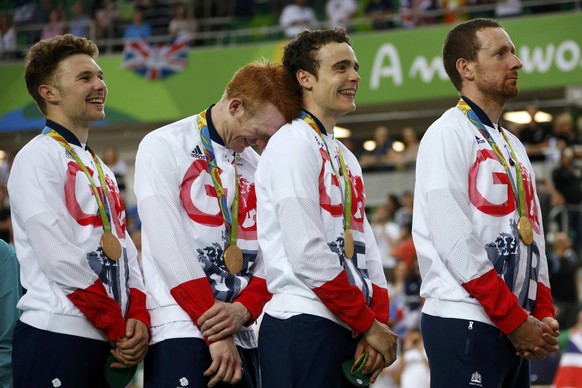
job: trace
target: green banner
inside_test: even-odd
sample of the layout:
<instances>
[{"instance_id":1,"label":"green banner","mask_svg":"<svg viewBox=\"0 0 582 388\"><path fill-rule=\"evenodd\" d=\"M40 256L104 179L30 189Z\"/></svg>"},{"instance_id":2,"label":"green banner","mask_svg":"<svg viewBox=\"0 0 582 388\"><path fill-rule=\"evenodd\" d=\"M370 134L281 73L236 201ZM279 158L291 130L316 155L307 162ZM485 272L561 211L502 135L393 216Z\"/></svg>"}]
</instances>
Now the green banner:
<instances>
[{"instance_id":1,"label":"green banner","mask_svg":"<svg viewBox=\"0 0 582 388\"><path fill-rule=\"evenodd\" d=\"M227 82L238 68L251 61L262 58L279 62L285 42L279 42L204 49L192 49L188 52L186 69L161 80L152 81L130 70L121 69L121 55L99 57L98 62L104 72L109 91L106 107L107 123L136 122L156 122L171 121L197 113L219 99ZM451 26L442 25L414 30L397 30L355 33L351 36L360 66L361 81L357 97L358 107L391 102L418 101L453 96L454 90L443 69L440 53L444 38ZM523 62L519 83L521 91L560 87L582 83L582 13L576 13L516 18L502 22L517 48L517 54ZM40 116L24 85L22 64L2 64L0 70L0 132L27 128L34 129Z\"/></svg>"}]
</instances>

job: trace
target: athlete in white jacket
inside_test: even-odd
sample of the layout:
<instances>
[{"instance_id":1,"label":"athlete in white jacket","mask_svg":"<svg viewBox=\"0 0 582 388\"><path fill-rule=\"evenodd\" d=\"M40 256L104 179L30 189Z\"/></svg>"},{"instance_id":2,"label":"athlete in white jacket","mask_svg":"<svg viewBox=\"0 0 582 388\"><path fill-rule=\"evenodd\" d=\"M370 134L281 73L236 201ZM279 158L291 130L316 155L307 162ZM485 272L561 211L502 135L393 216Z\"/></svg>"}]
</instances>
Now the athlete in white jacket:
<instances>
[{"instance_id":1,"label":"athlete in white jacket","mask_svg":"<svg viewBox=\"0 0 582 388\"><path fill-rule=\"evenodd\" d=\"M254 175L259 155L248 146L255 144L263 148L271 135L283 125L299 115L300 98L283 67L265 63L252 63L238 70L227 87L221 100L200 113L160 128L147 135L140 144L136 159L135 190L142 224L143 264L148 296L148 309L152 318L152 337L150 349L145 361L145 387L226 385L238 383L237 387L260 388L256 335L249 325L254 322L271 296L266 289L262 259L257 240L256 203Z\"/></svg>"},{"instance_id":2,"label":"athlete in white jacket","mask_svg":"<svg viewBox=\"0 0 582 388\"><path fill-rule=\"evenodd\" d=\"M475 19L455 27L448 35L443 50L445 69L461 96L457 106L446 111L426 132L421 142L417 159L413 222L413 237L422 277L421 294L426 300L423 307L422 330L431 370L431 386L529 387L529 364L526 358L544 358L548 353L557 351L558 324L553 315L540 208L536 193L535 175L524 148L517 138L498 124L500 115L507 100L517 94L517 76L521 63L515 54L515 47L499 23L490 19Z\"/></svg>"},{"instance_id":3,"label":"athlete in white jacket","mask_svg":"<svg viewBox=\"0 0 582 388\"><path fill-rule=\"evenodd\" d=\"M106 387L105 368L135 366L145 357L149 336L149 316L145 308L145 291L137 260L137 251L126 229L124 205L113 173L87 146L89 127L94 122L103 119L107 88L103 80L103 72L94 60L98 53L97 46L86 39L66 35L39 42L30 49L26 59L25 79L29 92L47 119L44 132L31 140L15 157L8 184L17 257L20 263L22 286L27 290L17 305L23 312L14 332L13 365L15 387L65 386L86 387ZM112 351L117 360L106 365L106 360Z\"/></svg>"},{"instance_id":4,"label":"athlete in white jacket","mask_svg":"<svg viewBox=\"0 0 582 388\"><path fill-rule=\"evenodd\" d=\"M263 251L268 289L274 296L266 307L260 330L259 349L264 388L295 387L346 387L351 384L342 375L342 363L367 352L370 356L363 372L374 380L384 367L395 360L396 335L388 329L389 299L380 257L372 232L365 215L365 198L361 169L354 155L333 136L333 129L339 116L355 109L354 101L360 78L356 56L344 30L329 30L304 31L285 48L283 64L295 76L303 94L304 110L300 118L282 128L273 136L261 158L256 174L257 190L259 243Z\"/></svg>"}]
</instances>

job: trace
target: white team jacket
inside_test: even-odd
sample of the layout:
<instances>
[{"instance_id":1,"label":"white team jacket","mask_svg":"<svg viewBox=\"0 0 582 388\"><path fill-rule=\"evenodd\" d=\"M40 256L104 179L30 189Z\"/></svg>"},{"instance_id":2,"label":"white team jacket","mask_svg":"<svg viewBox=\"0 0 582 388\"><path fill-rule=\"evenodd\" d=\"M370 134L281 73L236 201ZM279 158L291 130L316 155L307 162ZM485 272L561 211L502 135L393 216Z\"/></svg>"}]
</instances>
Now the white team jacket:
<instances>
[{"instance_id":1,"label":"white team jacket","mask_svg":"<svg viewBox=\"0 0 582 388\"><path fill-rule=\"evenodd\" d=\"M151 132L140 143L136 158L135 187L139 213L142 220L142 255L148 307L152 320L152 344L168 338L192 337L204 338L195 322L214 303L214 299L229 302L235 301L243 302L255 320L269 297L264 280L262 260L258 248L256 225L256 202L254 177L258 156L250 147L236 155L236 167L239 177L238 247L244 252L244 269L237 275L230 274L225 267L222 254L227 245L227 233L211 176L207 171L207 163L197 125L197 114ZM234 152L223 145L211 123L211 115L207 113L213 146L227 200L228 208L232 210L235 188ZM247 347L256 347L256 340L251 329L244 327L235 337L237 344Z\"/></svg>"},{"instance_id":2,"label":"white team jacket","mask_svg":"<svg viewBox=\"0 0 582 388\"><path fill-rule=\"evenodd\" d=\"M378 250L369 224L366 218L364 189L361 169L355 156L331 135L325 133L324 137L331 156L333 167L321 137L300 118L281 128L270 140L260 159L256 175L259 243L263 252L268 289L274 296L265 308L265 312L277 318L283 318L302 313L324 317L353 330L357 333L365 331L376 317L381 322L388 322L388 298L386 283ZM344 231L342 195L345 186L343 177L339 175L338 148L345 159L352 188L351 228L355 243L355 256L351 259L344 258Z\"/></svg>"},{"instance_id":3,"label":"white team jacket","mask_svg":"<svg viewBox=\"0 0 582 388\"><path fill-rule=\"evenodd\" d=\"M434 316L475 320L497 326L505 333L513 331L531 311L539 319L551 315L552 310L540 208L536 193L535 175L524 148L517 138L508 131L504 130L524 175L526 211L534 229L534 243L528 247L519 238L516 225L519 216L509 177L485 138L457 107L448 110L427 130L421 142L417 160L413 222L413 236L422 276L421 296L427 299L422 311ZM505 157L509 161L509 150L502 136L481 111L480 117ZM510 172L515 178L515 167L510 166Z\"/></svg>"},{"instance_id":4,"label":"white team jacket","mask_svg":"<svg viewBox=\"0 0 582 388\"><path fill-rule=\"evenodd\" d=\"M23 311L21 321L39 329L101 340L113 340L125 336L125 319L134 317L149 325L145 304L144 287L137 260L137 250L125 230L125 210L114 175L106 165L101 161L108 189L107 203L112 222L112 231L119 239L124 249L120 261L109 260L105 257L99 245L103 230L97 203L86 176L66 149L53 139L44 135L39 135L25 145L15 157L8 184L17 256L21 266L21 283L26 290L17 307ZM101 186L92 157L70 132L54 123L47 123L63 134L91 173L96 186Z\"/></svg>"}]
</instances>

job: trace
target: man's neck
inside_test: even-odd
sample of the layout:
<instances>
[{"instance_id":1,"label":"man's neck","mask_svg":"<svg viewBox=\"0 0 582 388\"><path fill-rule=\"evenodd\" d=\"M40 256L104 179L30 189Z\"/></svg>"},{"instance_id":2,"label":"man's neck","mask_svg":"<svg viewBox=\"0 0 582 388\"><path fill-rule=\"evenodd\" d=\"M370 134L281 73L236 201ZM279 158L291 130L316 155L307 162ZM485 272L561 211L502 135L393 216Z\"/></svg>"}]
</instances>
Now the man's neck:
<instances>
[{"instance_id":1,"label":"man's neck","mask_svg":"<svg viewBox=\"0 0 582 388\"><path fill-rule=\"evenodd\" d=\"M495 124L499 123L500 116L503 111L505 105L505 101L503 102L496 101L492 98L489 97L482 94L470 93L460 93L467 97L475 104L480 107L490 120L491 122Z\"/></svg>"},{"instance_id":2,"label":"man's neck","mask_svg":"<svg viewBox=\"0 0 582 388\"><path fill-rule=\"evenodd\" d=\"M88 141L89 125L82 125L76 124L65 118L47 115L45 119L53 121L64 127L68 130L78 139L81 144L86 144Z\"/></svg>"}]
</instances>

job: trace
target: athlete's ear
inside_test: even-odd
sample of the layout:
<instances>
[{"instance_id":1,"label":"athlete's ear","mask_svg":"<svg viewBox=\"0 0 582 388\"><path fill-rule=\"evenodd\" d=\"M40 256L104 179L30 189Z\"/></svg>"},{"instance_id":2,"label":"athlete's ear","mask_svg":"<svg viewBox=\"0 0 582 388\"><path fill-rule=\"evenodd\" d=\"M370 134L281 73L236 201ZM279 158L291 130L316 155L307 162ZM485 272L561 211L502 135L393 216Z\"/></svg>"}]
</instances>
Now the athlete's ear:
<instances>
[{"instance_id":1,"label":"athlete's ear","mask_svg":"<svg viewBox=\"0 0 582 388\"><path fill-rule=\"evenodd\" d=\"M228 106L229 112L232 116L234 116L238 113L244 113L244 105L242 100L238 98L234 97L236 98L231 99Z\"/></svg>"},{"instance_id":2,"label":"athlete's ear","mask_svg":"<svg viewBox=\"0 0 582 388\"><path fill-rule=\"evenodd\" d=\"M296 72L296 77L301 87L305 89L310 90L312 89L312 84L314 75L307 71L302 69L301 69Z\"/></svg>"},{"instance_id":3,"label":"athlete's ear","mask_svg":"<svg viewBox=\"0 0 582 388\"><path fill-rule=\"evenodd\" d=\"M463 79L471 80L471 82L474 78L474 62L469 61L463 58L459 58L456 62L456 68L458 72Z\"/></svg>"},{"instance_id":4,"label":"athlete's ear","mask_svg":"<svg viewBox=\"0 0 582 388\"><path fill-rule=\"evenodd\" d=\"M43 84L38 87L38 92L41 97L45 99L48 103L52 103L56 102L56 101L59 96L59 94L58 89L53 86L47 84Z\"/></svg>"}]
</instances>

